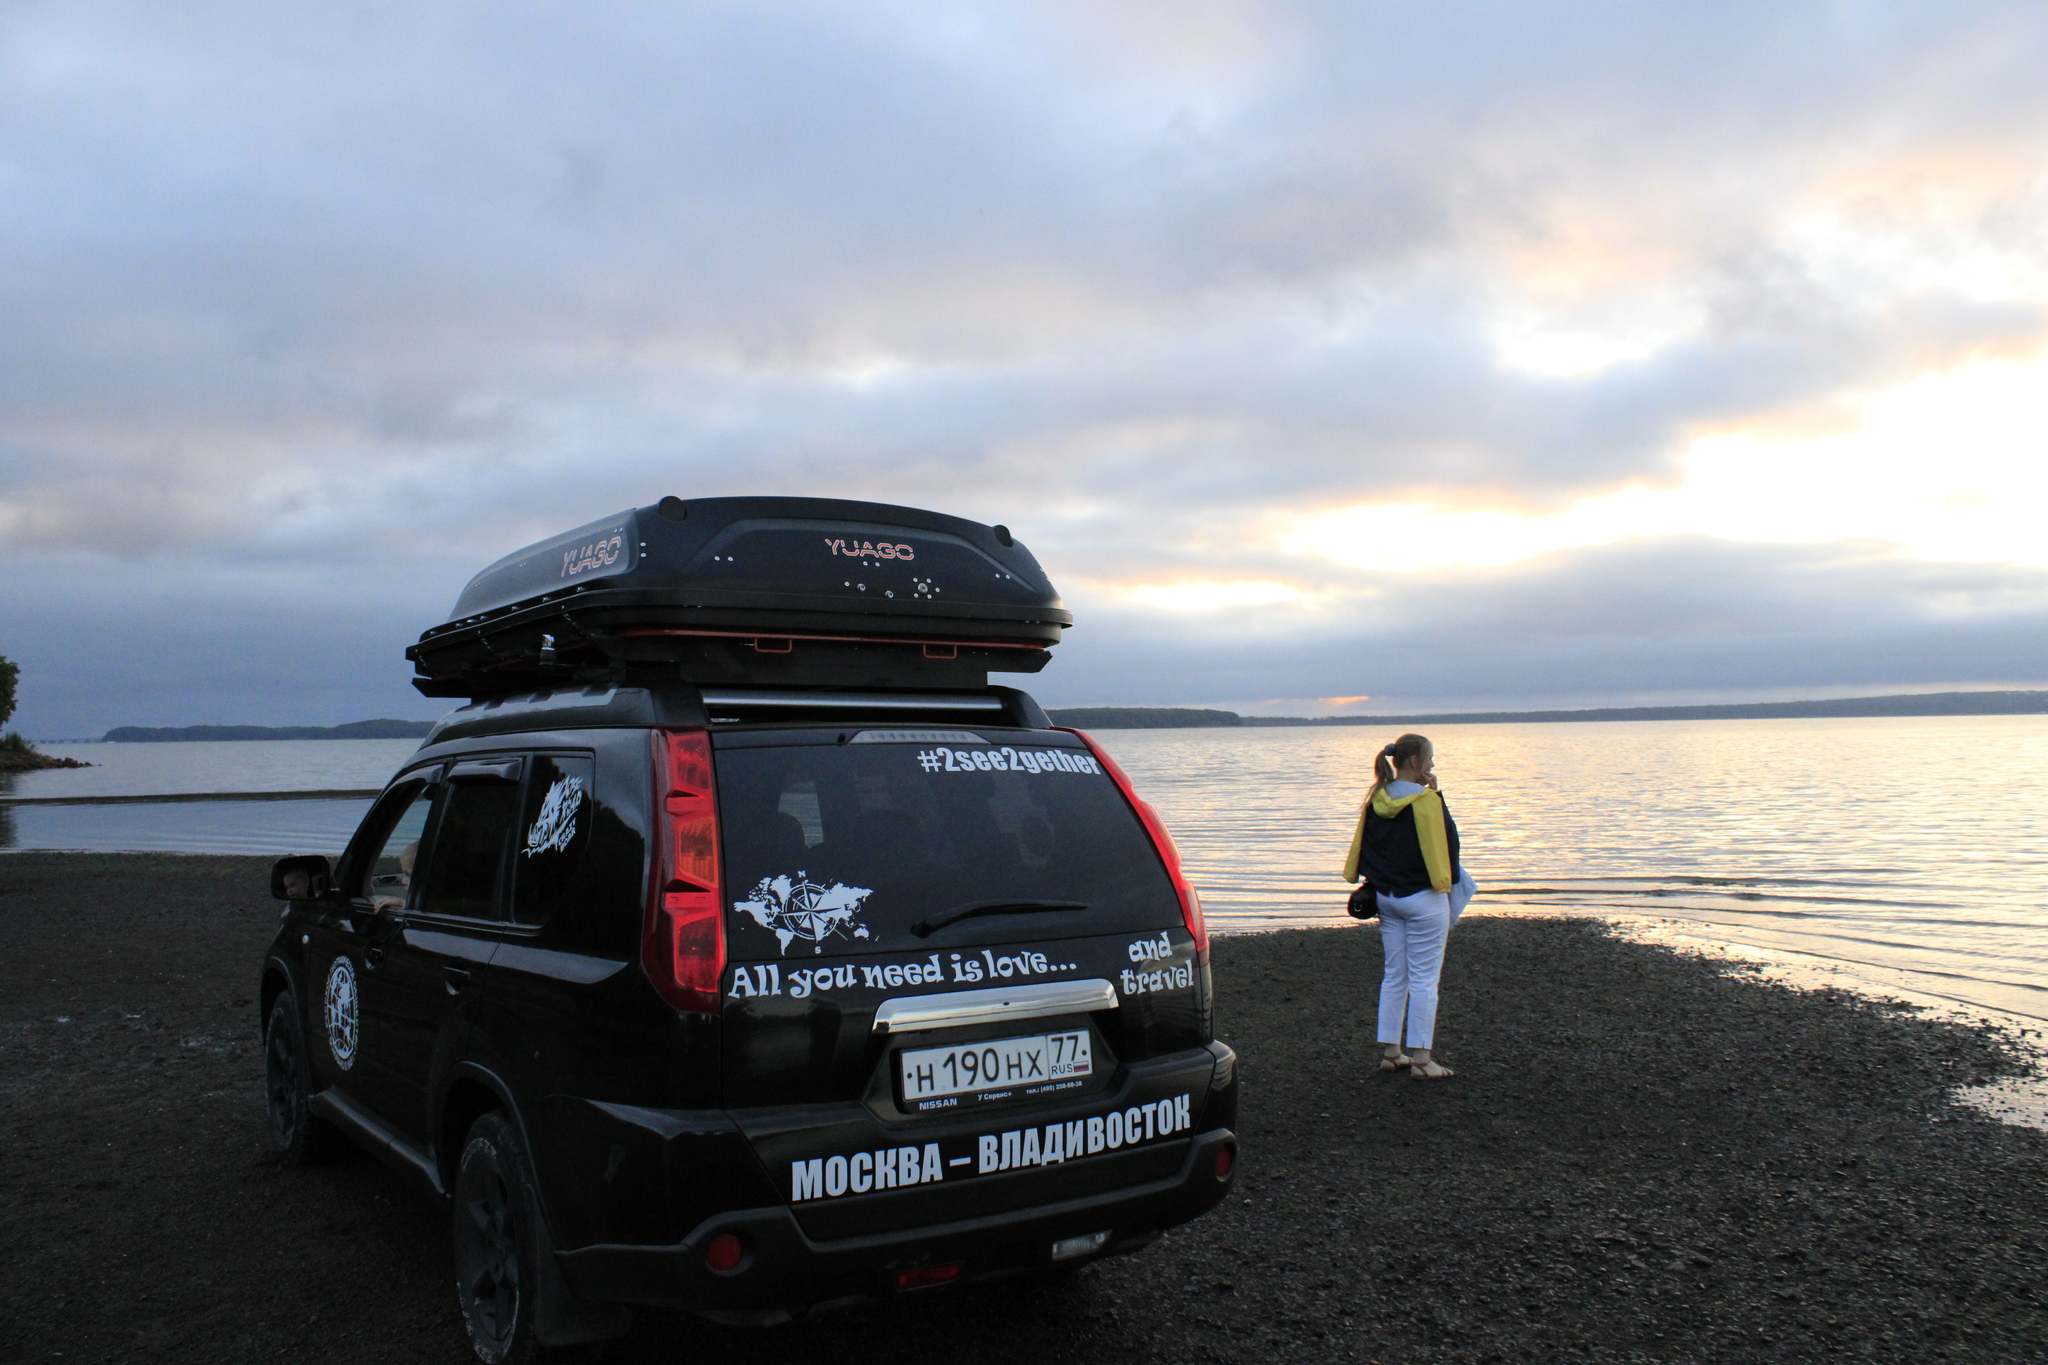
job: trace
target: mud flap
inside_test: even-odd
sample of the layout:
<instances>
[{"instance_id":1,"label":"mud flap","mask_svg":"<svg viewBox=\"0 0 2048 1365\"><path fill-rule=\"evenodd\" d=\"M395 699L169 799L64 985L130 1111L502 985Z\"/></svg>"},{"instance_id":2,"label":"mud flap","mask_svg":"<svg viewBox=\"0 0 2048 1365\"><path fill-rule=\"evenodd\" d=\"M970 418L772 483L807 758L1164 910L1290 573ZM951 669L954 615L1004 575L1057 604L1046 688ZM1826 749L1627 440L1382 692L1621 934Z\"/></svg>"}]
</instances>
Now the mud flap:
<instances>
[{"instance_id":1,"label":"mud flap","mask_svg":"<svg viewBox=\"0 0 2048 1365\"><path fill-rule=\"evenodd\" d=\"M556 1250L544 1217L535 1219L540 1243L537 1260L542 1269L534 1300L534 1328L537 1341L548 1347L572 1346L607 1340L626 1334L633 1324L632 1310L623 1304L593 1303L573 1295L559 1266Z\"/></svg>"}]
</instances>

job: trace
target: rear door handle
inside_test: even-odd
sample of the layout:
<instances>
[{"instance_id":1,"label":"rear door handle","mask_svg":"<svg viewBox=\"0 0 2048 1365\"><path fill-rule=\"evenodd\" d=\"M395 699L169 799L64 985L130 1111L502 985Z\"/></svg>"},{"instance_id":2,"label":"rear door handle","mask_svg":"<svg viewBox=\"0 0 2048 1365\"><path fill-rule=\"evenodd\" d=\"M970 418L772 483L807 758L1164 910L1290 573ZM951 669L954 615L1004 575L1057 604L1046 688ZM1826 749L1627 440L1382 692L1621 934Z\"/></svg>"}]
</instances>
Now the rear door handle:
<instances>
[{"instance_id":1,"label":"rear door handle","mask_svg":"<svg viewBox=\"0 0 2048 1365\"><path fill-rule=\"evenodd\" d=\"M451 963L444 965L444 982L450 994L458 994L473 983L473 974L469 968Z\"/></svg>"},{"instance_id":2,"label":"rear door handle","mask_svg":"<svg viewBox=\"0 0 2048 1365\"><path fill-rule=\"evenodd\" d=\"M365 949L364 954L366 967L374 968L382 959L384 951L381 947L371 946Z\"/></svg>"}]
</instances>

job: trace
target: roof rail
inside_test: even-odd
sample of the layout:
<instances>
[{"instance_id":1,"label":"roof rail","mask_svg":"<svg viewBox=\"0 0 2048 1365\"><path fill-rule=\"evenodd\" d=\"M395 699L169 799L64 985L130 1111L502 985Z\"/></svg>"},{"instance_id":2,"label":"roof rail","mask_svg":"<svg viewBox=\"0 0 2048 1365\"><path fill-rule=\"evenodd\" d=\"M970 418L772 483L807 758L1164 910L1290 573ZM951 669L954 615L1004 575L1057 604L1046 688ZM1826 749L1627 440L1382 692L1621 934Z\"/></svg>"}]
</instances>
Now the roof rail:
<instances>
[{"instance_id":1,"label":"roof rail","mask_svg":"<svg viewBox=\"0 0 2048 1365\"><path fill-rule=\"evenodd\" d=\"M701 689L704 707L713 720L794 718L825 713L882 717L945 714L964 718L978 716L996 720L1007 719L1006 699L993 693L908 693L729 687Z\"/></svg>"},{"instance_id":2,"label":"roof rail","mask_svg":"<svg viewBox=\"0 0 2048 1365\"><path fill-rule=\"evenodd\" d=\"M641 686L563 688L477 701L448 713L421 746L485 734L596 728L691 728L711 724L840 721L976 724L1029 729L1049 729L1052 723L1038 703L1024 691L1003 687L945 692L729 687L703 688L676 682Z\"/></svg>"}]
</instances>

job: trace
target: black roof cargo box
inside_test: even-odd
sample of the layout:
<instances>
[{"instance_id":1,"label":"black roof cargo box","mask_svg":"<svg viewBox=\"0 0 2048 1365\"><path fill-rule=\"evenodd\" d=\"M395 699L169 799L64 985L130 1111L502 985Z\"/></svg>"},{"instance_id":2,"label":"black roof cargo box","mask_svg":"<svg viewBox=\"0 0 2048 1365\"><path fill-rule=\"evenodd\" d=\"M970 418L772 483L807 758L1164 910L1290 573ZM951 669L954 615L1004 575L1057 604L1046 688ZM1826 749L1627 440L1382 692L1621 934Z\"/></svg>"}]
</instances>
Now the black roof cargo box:
<instances>
[{"instance_id":1,"label":"black roof cargo box","mask_svg":"<svg viewBox=\"0 0 2048 1365\"><path fill-rule=\"evenodd\" d=\"M1030 552L1004 529L909 507L815 498L743 497L685 500L671 497L582 527L508 555L470 580L446 622L428 630L405 652L416 668L415 686L428 696L475 697L656 674L702 683L944 688L985 686L989 671L1036 672L1072 619Z\"/></svg>"}]
</instances>

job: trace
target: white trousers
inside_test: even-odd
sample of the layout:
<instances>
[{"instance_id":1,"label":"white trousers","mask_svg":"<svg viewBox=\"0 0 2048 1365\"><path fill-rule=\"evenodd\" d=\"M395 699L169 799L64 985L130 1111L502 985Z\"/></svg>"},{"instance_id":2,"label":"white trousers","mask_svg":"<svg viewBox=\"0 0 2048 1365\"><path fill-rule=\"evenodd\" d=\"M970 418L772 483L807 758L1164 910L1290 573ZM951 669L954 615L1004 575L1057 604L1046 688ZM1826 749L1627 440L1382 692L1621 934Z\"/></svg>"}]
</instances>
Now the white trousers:
<instances>
[{"instance_id":1,"label":"white trousers","mask_svg":"<svg viewBox=\"0 0 2048 1365\"><path fill-rule=\"evenodd\" d=\"M1443 958L1448 934L1477 889L1472 879L1463 869L1449 894L1426 890L1399 898L1377 896L1385 963L1379 1003L1377 1040L1383 1043L1400 1043L1409 1048L1432 1048ZM1405 1040L1402 1035L1404 1012L1406 1021Z\"/></svg>"}]
</instances>

